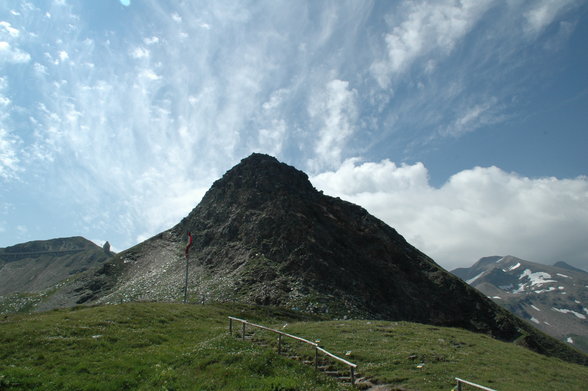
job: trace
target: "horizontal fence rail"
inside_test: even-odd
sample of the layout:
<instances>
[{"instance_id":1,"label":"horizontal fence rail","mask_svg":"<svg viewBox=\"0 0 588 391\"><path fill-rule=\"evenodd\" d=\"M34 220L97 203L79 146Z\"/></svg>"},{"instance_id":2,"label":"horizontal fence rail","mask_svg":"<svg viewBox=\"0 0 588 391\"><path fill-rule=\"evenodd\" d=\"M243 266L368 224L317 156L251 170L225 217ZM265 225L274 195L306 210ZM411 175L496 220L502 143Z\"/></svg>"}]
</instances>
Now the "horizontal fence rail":
<instances>
[{"instance_id":1,"label":"horizontal fence rail","mask_svg":"<svg viewBox=\"0 0 588 391\"><path fill-rule=\"evenodd\" d=\"M245 335L246 325L268 331L278 335L278 354L281 354L281 349L282 337L286 337L312 346L315 350L315 361L314 359L315 369L318 369L318 356L319 352L324 354L331 358L349 366L350 372L351 383L355 385L355 370L357 365L349 361L335 355L322 348L316 343L303 338L261 325L255 324L239 318L229 316L229 333L233 334L233 320L242 324L242 338L245 339Z\"/></svg>"},{"instance_id":2,"label":"horizontal fence rail","mask_svg":"<svg viewBox=\"0 0 588 391\"><path fill-rule=\"evenodd\" d=\"M456 390L458 391L462 391L462 384L465 384L470 386L475 387L481 390L488 391L496 391L496 390L471 382L461 379L456 377L455 380L457 381L457 385Z\"/></svg>"}]
</instances>

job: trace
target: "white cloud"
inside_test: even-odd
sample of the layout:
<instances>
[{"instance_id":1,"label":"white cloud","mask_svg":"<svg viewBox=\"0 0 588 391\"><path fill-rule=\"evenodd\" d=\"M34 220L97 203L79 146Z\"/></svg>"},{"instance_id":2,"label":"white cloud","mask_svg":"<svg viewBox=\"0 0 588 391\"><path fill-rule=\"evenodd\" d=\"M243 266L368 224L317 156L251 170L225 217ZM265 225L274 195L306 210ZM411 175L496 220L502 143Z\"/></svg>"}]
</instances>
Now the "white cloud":
<instances>
[{"instance_id":1,"label":"white cloud","mask_svg":"<svg viewBox=\"0 0 588 391\"><path fill-rule=\"evenodd\" d=\"M457 137L469 132L471 132L482 126L501 121L504 117L497 113L496 103L497 105L497 98L490 98L481 103L467 107L457 114L457 118L444 129L441 133L446 136L449 135Z\"/></svg>"},{"instance_id":2,"label":"white cloud","mask_svg":"<svg viewBox=\"0 0 588 391\"><path fill-rule=\"evenodd\" d=\"M182 17L177 13L172 13L171 16L172 20L177 23L181 23L182 21Z\"/></svg>"},{"instance_id":3,"label":"white cloud","mask_svg":"<svg viewBox=\"0 0 588 391\"><path fill-rule=\"evenodd\" d=\"M13 48L9 42L4 41L0 41L0 64L5 62L10 63L27 63L31 58L30 54L21 50L17 48Z\"/></svg>"},{"instance_id":4,"label":"white cloud","mask_svg":"<svg viewBox=\"0 0 588 391\"><path fill-rule=\"evenodd\" d=\"M142 71L139 73L140 78L146 79L151 81L155 81L161 79L161 76L157 74L151 69L146 69Z\"/></svg>"},{"instance_id":5,"label":"white cloud","mask_svg":"<svg viewBox=\"0 0 588 391\"><path fill-rule=\"evenodd\" d=\"M155 36L150 37L144 38L143 42L147 45L153 45L159 43L160 41L159 37Z\"/></svg>"},{"instance_id":6,"label":"white cloud","mask_svg":"<svg viewBox=\"0 0 588 391\"><path fill-rule=\"evenodd\" d=\"M272 93L269 100L267 102L263 103L262 108L266 111L272 110L278 108L282 103L287 95L288 95L289 91L284 89L280 89Z\"/></svg>"},{"instance_id":7,"label":"white cloud","mask_svg":"<svg viewBox=\"0 0 588 391\"><path fill-rule=\"evenodd\" d=\"M18 139L9 133L4 129L0 127L0 178L7 179L15 178L17 172L20 171L19 160L17 153L18 149Z\"/></svg>"},{"instance_id":8,"label":"white cloud","mask_svg":"<svg viewBox=\"0 0 588 391\"><path fill-rule=\"evenodd\" d=\"M69 59L69 55L67 51L63 50L62 50L60 51L59 51L58 55L60 62L63 62Z\"/></svg>"},{"instance_id":9,"label":"white cloud","mask_svg":"<svg viewBox=\"0 0 588 391\"><path fill-rule=\"evenodd\" d=\"M310 101L308 110L310 117L314 119L320 126L314 148L315 158L311 160L310 165L313 169L318 169L324 167L333 167L340 164L343 150L350 136L354 133L355 129L358 112L356 99L357 91L353 89L349 89L349 82L341 80L335 79L328 82L325 89L314 95Z\"/></svg>"},{"instance_id":10,"label":"white cloud","mask_svg":"<svg viewBox=\"0 0 588 391\"><path fill-rule=\"evenodd\" d=\"M135 58L136 59L147 58L150 56L150 52L148 49L141 47L137 47L131 51L131 57Z\"/></svg>"},{"instance_id":11,"label":"white cloud","mask_svg":"<svg viewBox=\"0 0 588 391\"><path fill-rule=\"evenodd\" d=\"M335 171L327 172L311 178L314 185L328 194L359 204L397 230L411 243L434 259L447 269L463 266L469 266L482 256L511 254L533 261L551 263L562 259L582 267L588 267L588 245L584 237L588 229L588 178L565 179L547 178L532 179L505 172L496 167L478 168L462 171L454 175L440 188L432 187L428 182L427 169L421 164L397 166L389 161L361 163L357 160L347 160Z\"/></svg>"},{"instance_id":12,"label":"white cloud","mask_svg":"<svg viewBox=\"0 0 588 391\"><path fill-rule=\"evenodd\" d=\"M274 156L279 155L282 151L284 140L287 133L287 126L285 120L278 120L274 119L271 124L271 127L260 129L257 142L259 150Z\"/></svg>"},{"instance_id":13,"label":"white cloud","mask_svg":"<svg viewBox=\"0 0 588 391\"><path fill-rule=\"evenodd\" d=\"M540 34L540 33L563 13L582 3L582 1L574 0L542 0L531 2L531 8L524 13L525 22L524 29L526 33L534 37Z\"/></svg>"},{"instance_id":14,"label":"white cloud","mask_svg":"<svg viewBox=\"0 0 588 391\"><path fill-rule=\"evenodd\" d=\"M34 71L37 76L42 76L47 75L47 68L43 65L39 63L35 63L33 66Z\"/></svg>"},{"instance_id":15,"label":"white cloud","mask_svg":"<svg viewBox=\"0 0 588 391\"><path fill-rule=\"evenodd\" d=\"M401 17L401 20L394 24L392 31L385 36L386 52L384 59L374 62L371 67L371 71L382 88L388 88L392 79L405 72L417 59L435 54L445 56L451 52L457 44L471 29L492 4L492 0L467 0L461 1L445 0L443 1L420 1L407 3ZM426 67L429 71L433 62L429 59L424 60L429 60Z\"/></svg>"},{"instance_id":16,"label":"white cloud","mask_svg":"<svg viewBox=\"0 0 588 391\"><path fill-rule=\"evenodd\" d=\"M6 32L10 37L15 38L19 37L20 33L20 31L12 26L9 22L4 21L0 21L0 28Z\"/></svg>"},{"instance_id":17,"label":"white cloud","mask_svg":"<svg viewBox=\"0 0 588 391\"><path fill-rule=\"evenodd\" d=\"M5 108L11 104L11 99L3 95L3 91L7 89L8 84L6 78L2 77L0 77L0 106L2 106ZM0 124L2 120L3 121L6 116L6 114L0 114Z\"/></svg>"}]
</instances>

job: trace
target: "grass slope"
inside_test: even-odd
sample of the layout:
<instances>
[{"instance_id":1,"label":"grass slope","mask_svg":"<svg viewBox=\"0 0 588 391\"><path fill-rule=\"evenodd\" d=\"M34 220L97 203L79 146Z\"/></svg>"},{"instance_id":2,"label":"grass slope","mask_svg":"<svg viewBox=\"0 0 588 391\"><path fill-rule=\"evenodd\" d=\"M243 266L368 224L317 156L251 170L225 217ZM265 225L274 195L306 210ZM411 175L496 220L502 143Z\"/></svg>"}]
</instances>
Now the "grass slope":
<instances>
[{"instance_id":1,"label":"grass slope","mask_svg":"<svg viewBox=\"0 0 588 391\"><path fill-rule=\"evenodd\" d=\"M338 390L350 388L314 371L312 367L277 355L274 349L243 341L227 333L227 316L232 315L258 323L283 328L288 332L314 340L318 338L326 349L343 356L350 350L352 355L346 357L359 365L358 372L376 382L389 384L411 390L450 390L454 383L452 377L459 376L503 391L514 390L582 390L588 382L588 368L539 355L516 345L498 342L485 336L461 330L400 322L362 321L325 321L315 317L274 308L237 305L210 305L202 306L165 303L129 303L120 305L85 307L25 315L13 315L0 317L0 390L125 390ZM254 338L268 339L275 348L275 336L261 330ZM289 344L292 350L309 349L297 344Z\"/></svg>"}]
</instances>

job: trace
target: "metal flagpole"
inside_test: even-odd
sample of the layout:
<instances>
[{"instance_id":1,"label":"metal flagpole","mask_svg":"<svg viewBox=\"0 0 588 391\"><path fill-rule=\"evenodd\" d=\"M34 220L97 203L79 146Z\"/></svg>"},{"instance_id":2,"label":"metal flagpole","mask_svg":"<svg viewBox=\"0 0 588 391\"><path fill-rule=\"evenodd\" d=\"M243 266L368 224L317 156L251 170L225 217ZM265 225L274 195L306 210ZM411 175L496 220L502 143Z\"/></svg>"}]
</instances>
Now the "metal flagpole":
<instances>
[{"instance_id":1,"label":"metal flagpole","mask_svg":"<svg viewBox=\"0 0 588 391\"><path fill-rule=\"evenodd\" d=\"M185 276L185 281L184 298L184 303L187 303L187 297L188 279L188 252L186 252L186 256L185 257L186 261Z\"/></svg>"}]
</instances>

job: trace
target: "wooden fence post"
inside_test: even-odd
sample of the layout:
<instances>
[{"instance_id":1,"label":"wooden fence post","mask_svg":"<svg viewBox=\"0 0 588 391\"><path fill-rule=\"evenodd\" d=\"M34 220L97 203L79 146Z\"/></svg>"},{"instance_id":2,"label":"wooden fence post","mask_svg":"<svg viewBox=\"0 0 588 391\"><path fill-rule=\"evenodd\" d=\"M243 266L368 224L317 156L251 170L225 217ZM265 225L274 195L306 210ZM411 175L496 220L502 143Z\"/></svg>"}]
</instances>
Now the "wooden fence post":
<instances>
[{"instance_id":1,"label":"wooden fence post","mask_svg":"<svg viewBox=\"0 0 588 391\"><path fill-rule=\"evenodd\" d=\"M318 370L318 345L315 345L315 370Z\"/></svg>"},{"instance_id":2,"label":"wooden fence post","mask_svg":"<svg viewBox=\"0 0 588 391\"><path fill-rule=\"evenodd\" d=\"M354 367L350 366L350 370L351 384L354 385L355 385L355 378Z\"/></svg>"},{"instance_id":3,"label":"wooden fence post","mask_svg":"<svg viewBox=\"0 0 588 391\"><path fill-rule=\"evenodd\" d=\"M232 335L232 320L233 319L229 318L229 334Z\"/></svg>"},{"instance_id":4,"label":"wooden fence post","mask_svg":"<svg viewBox=\"0 0 588 391\"><path fill-rule=\"evenodd\" d=\"M282 336L281 334L278 334L278 353L280 356L281 352Z\"/></svg>"},{"instance_id":5,"label":"wooden fence post","mask_svg":"<svg viewBox=\"0 0 588 391\"><path fill-rule=\"evenodd\" d=\"M245 340L245 330L246 326L245 323L242 323L242 339Z\"/></svg>"},{"instance_id":6,"label":"wooden fence post","mask_svg":"<svg viewBox=\"0 0 588 391\"><path fill-rule=\"evenodd\" d=\"M457 383L457 391L462 391L462 385L460 380L458 378Z\"/></svg>"}]
</instances>

